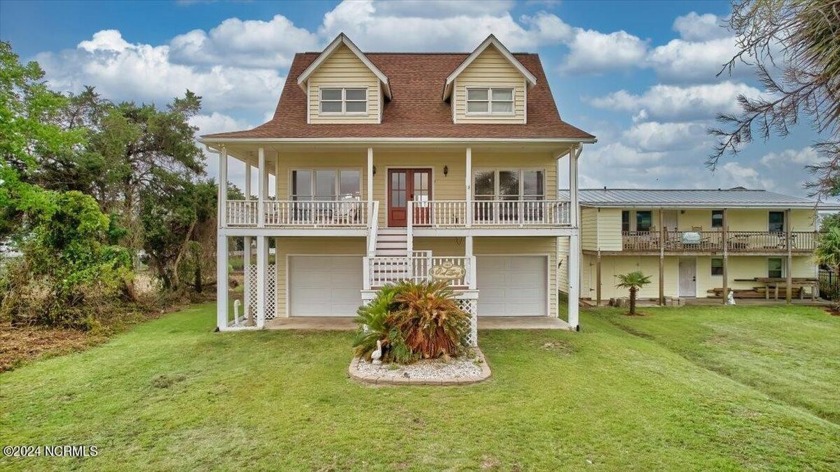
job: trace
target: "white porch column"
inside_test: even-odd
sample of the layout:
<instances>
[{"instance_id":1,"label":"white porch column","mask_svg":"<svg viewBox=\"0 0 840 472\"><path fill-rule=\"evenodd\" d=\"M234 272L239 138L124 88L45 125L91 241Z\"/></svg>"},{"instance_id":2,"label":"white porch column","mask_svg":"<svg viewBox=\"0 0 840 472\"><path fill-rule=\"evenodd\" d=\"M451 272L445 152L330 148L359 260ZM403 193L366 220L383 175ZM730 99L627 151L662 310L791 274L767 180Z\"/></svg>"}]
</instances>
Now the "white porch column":
<instances>
[{"instance_id":1,"label":"white porch column","mask_svg":"<svg viewBox=\"0 0 840 472\"><path fill-rule=\"evenodd\" d=\"M266 165L264 148L260 147L258 151L259 180L258 181L258 227L265 227L265 208L264 204L265 200L266 183Z\"/></svg>"},{"instance_id":2,"label":"white porch column","mask_svg":"<svg viewBox=\"0 0 840 472\"><path fill-rule=\"evenodd\" d=\"M251 194L252 166L247 161L245 164L245 183L244 187L245 201L251 201Z\"/></svg>"},{"instance_id":3,"label":"white porch column","mask_svg":"<svg viewBox=\"0 0 840 472\"><path fill-rule=\"evenodd\" d=\"M578 159L582 151L582 145L579 144L576 149L569 153L569 181L570 203L570 223L573 228L579 228L578 220L579 216L578 182Z\"/></svg>"},{"instance_id":4,"label":"white porch column","mask_svg":"<svg viewBox=\"0 0 840 472\"><path fill-rule=\"evenodd\" d=\"M217 328L221 330L227 327L228 311L228 240L226 235L220 230L217 237Z\"/></svg>"},{"instance_id":5,"label":"white porch column","mask_svg":"<svg viewBox=\"0 0 840 472\"><path fill-rule=\"evenodd\" d=\"M266 282L268 246L266 236L257 236L257 273L256 277L257 291L257 328L263 328L265 323L266 307Z\"/></svg>"},{"instance_id":6,"label":"white porch column","mask_svg":"<svg viewBox=\"0 0 840 472\"><path fill-rule=\"evenodd\" d=\"M472 182L472 152L471 147L466 148L465 167L465 186L466 192L465 196L466 204L466 226L471 227L473 219L473 205L471 204L472 194L472 190L471 186Z\"/></svg>"},{"instance_id":7,"label":"white porch column","mask_svg":"<svg viewBox=\"0 0 840 472\"><path fill-rule=\"evenodd\" d=\"M475 261L473 247L473 236L466 236L465 241L465 256L468 260L469 266L469 289L474 290L477 288L476 280L477 276L476 266Z\"/></svg>"},{"instance_id":8,"label":"white porch column","mask_svg":"<svg viewBox=\"0 0 840 472\"><path fill-rule=\"evenodd\" d=\"M569 247L568 268L568 322L572 329L577 330L579 326L580 270L580 244L578 232L574 232L570 237Z\"/></svg>"},{"instance_id":9,"label":"white porch column","mask_svg":"<svg viewBox=\"0 0 840 472\"><path fill-rule=\"evenodd\" d=\"M228 168L226 146L222 144L219 156L219 191L218 202L219 206L218 221L218 227L223 228L227 226L226 222L227 212L227 166Z\"/></svg>"},{"instance_id":10,"label":"white porch column","mask_svg":"<svg viewBox=\"0 0 840 472\"><path fill-rule=\"evenodd\" d=\"M251 252L252 237L247 236L244 237L243 254L243 271L244 275L243 292L243 303L245 320L249 322L254 321L251 312L251 290L254 282L251 276Z\"/></svg>"},{"instance_id":11,"label":"white porch column","mask_svg":"<svg viewBox=\"0 0 840 472\"><path fill-rule=\"evenodd\" d=\"M369 147L367 150L367 199L370 204L373 200L373 181L374 177L373 172L373 148Z\"/></svg>"},{"instance_id":12,"label":"white porch column","mask_svg":"<svg viewBox=\"0 0 840 472\"><path fill-rule=\"evenodd\" d=\"M579 208L578 189L578 159L582 151L582 145L578 144L577 148L570 152L569 159L570 223L573 229L570 237L568 266L569 270L568 279L569 286L568 295L568 321L572 329L579 330L579 309L580 287L580 261L581 257L580 244Z\"/></svg>"}]
</instances>

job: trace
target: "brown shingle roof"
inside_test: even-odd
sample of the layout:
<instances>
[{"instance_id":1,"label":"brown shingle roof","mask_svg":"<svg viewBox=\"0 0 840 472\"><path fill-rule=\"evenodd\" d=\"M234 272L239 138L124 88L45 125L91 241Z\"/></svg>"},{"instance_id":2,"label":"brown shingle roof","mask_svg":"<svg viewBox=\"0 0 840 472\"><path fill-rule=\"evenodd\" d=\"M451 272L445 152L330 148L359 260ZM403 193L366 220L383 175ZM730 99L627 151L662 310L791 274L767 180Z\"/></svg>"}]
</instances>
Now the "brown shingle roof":
<instances>
[{"instance_id":1,"label":"brown shingle roof","mask_svg":"<svg viewBox=\"0 0 840 472\"><path fill-rule=\"evenodd\" d=\"M429 53L371 53L365 54L389 79L394 99L385 102L381 124L307 124L307 96L296 83L297 77L318 57L319 53L298 53L291 66L274 116L270 121L251 130L212 134L203 136L210 139L225 138L253 139L266 138L503 138L521 139L538 138L593 139L593 136L561 120L559 115L539 58L537 54L517 53L513 55L537 78L537 84L528 90L527 124L452 124L450 105L440 99L446 78L467 58L468 54Z\"/></svg>"}]
</instances>

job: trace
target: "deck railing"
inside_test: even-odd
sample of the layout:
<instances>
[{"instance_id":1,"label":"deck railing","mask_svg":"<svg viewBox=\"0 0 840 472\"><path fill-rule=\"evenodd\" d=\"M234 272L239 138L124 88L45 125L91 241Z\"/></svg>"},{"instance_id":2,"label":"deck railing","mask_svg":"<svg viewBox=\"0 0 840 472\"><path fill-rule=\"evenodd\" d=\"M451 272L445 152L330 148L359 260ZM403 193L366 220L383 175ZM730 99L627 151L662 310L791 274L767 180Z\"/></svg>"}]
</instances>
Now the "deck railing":
<instances>
[{"instance_id":1,"label":"deck railing","mask_svg":"<svg viewBox=\"0 0 840 472\"><path fill-rule=\"evenodd\" d=\"M529 227L570 225L570 202L561 200L477 200L469 202L462 200L431 200L433 201L413 202L413 224L417 226L450 227L478 226Z\"/></svg>"},{"instance_id":2,"label":"deck railing","mask_svg":"<svg viewBox=\"0 0 840 472\"><path fill-rule=\"evenodd\" d=\"M724 252L724 233L720 231L669 231L661 233L657 231L623 231L622 236L622 250L628 252L647 252L660 251L663 246L665 252ZM783 232L737 231L727 231L726 236L726 251L734 253L765 252L787 252L788 248L787 234ZM813 251L818 243L819 232L791 232L790 241L790 249L795 252Z\"/></svg>"},{"instance_id":3,"label":"deck railing","mask_svg":"<svg viewBox=\"0 0 840 472\"><path fill-rule=\"evenodd\" d=\"M411 257L368 257L364 259L370 279L370 287L378 287L403 281L421 282L434 279L447 281L451 286L467 288L474 287L474 257L431 256L431 252L421 251L414 251Z\"/></svg>"},{"instance_id":4,"label":"deck railing","mask_svg":"<svg viewBox=\"0 0 840 472\"><path fill-rule=\"evenodd\" d=\"M412 212L412 226L441 228L490 227L543 227L566 226L570 224L570 202L562 200L436 200L411 202ZM264 227L367 227L373 214L372 202L352 200L332 201L309 201L267 200L263 203ZM230 227L257 227L261 225L258 200L227 200L226 225Z\"/></svg>"},{"instance_id":5,"label":"deck railing","mask_svg":"<svg viewBox=\"0 0 840 472\"><path fill-rule=\"evenodd\" d=\"M367 226L370 210L369 202L354 200L326 201L291 201L269 200L263 202L264 222L265 227L358 227L362 228ZM228 200L227 205L226 221L228 226L237 227L254 227L259 225L259 202L255 200Z\"/></svg>"}]
</instances>

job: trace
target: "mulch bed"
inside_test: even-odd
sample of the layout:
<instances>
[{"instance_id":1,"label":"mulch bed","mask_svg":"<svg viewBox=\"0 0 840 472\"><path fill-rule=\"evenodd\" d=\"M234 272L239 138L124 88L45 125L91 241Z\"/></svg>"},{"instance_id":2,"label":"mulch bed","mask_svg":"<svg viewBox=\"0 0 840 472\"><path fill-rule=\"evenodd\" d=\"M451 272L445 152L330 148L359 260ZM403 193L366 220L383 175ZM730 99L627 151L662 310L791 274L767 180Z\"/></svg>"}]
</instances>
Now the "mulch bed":
<instances>
[{"instance_id":1,"label":"mulch bed","mask_svg":"<svg viewBox=\"0 0 840 472\"><path fill-rule=\"evenodd\" d=\"M12 327L7 322L0 326L0 372L11 370L23 363L42 357L48 357L80 351L107 340L107 336L103 334L95 334L69 329L44 328L40 327Z\"/></svg>"}]
</instances>

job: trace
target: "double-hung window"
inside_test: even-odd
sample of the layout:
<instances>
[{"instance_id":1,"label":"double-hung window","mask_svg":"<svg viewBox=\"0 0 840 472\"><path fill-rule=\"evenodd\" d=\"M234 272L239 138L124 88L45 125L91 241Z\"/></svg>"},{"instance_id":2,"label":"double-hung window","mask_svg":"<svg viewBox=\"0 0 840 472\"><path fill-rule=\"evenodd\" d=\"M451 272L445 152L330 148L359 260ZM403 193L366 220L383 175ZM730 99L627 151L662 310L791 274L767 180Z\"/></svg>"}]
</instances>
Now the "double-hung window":
<instances>
[{"instance_id":1,"label":"double-hung window","mask_svg":"<svg viewBox=\"0 0 840 472\"><path fill-rule=\"evenodd\" d=\"M780 211L770 211L768 217L768 231L772 233L781 233L785 231L784 212Z\"/></svg>"},{"instance_id":2,"label":"double-hung window","mask_svg":"<svg viewBox=\"0 0 840 472\"><path fill-rule=\"evenodd\" d=\"M543 206L540 201L545 200L545 175L543 170L521 169L512 169L508 170L478 170L473 173L473 185L475 200L475 217L476 221L497 222L515 222L521 219L528 221L536 221L543 218Z\"/></svg>"},{"instance_id":3,"label":"double-hung window","mask_svg":"<svg viewBox=\"0 0 840 472\"><path fill-rule=\"evenodd\" d=\"M367 113L367 90L364 88L320 88L320 112L324 114L363 114Z\"/></svg>"},{"instance_id":4,"label":"double-hung window","mask_svg":"<svg viewBox=\"0 0 840 472\"><path fill-rule=\"evenodd\" d=\"M782 258L767 258L768 266L768 278L780 278L784 277L783 263Z\"/></svg>"},{"instance_id":5,"label":"double-hung window","mask_svg":"<svg viewBox=\"0 0 840 472\"><path fill-rule=\"evenodd\" d=\"M297 169L291 171L291 200L299 203L293 204L295 220L324 222L333 221L341 217L343 221L357 220L363 209L360 201L361 183L361 171L357 169ZM323 202L338 202L330 204Z\"/></svg>"},{"instance_id":6,"label":"double-hung window","mask_svg":"<svg viewBox=\"0 0 840 472\"><path fill-rule=\"evenodd\" d=\"M490 88L473 88L471 87L467 89L467 114L512 115L514 112L514 90L512 87Z\"/></svg>"}]
</instances>

